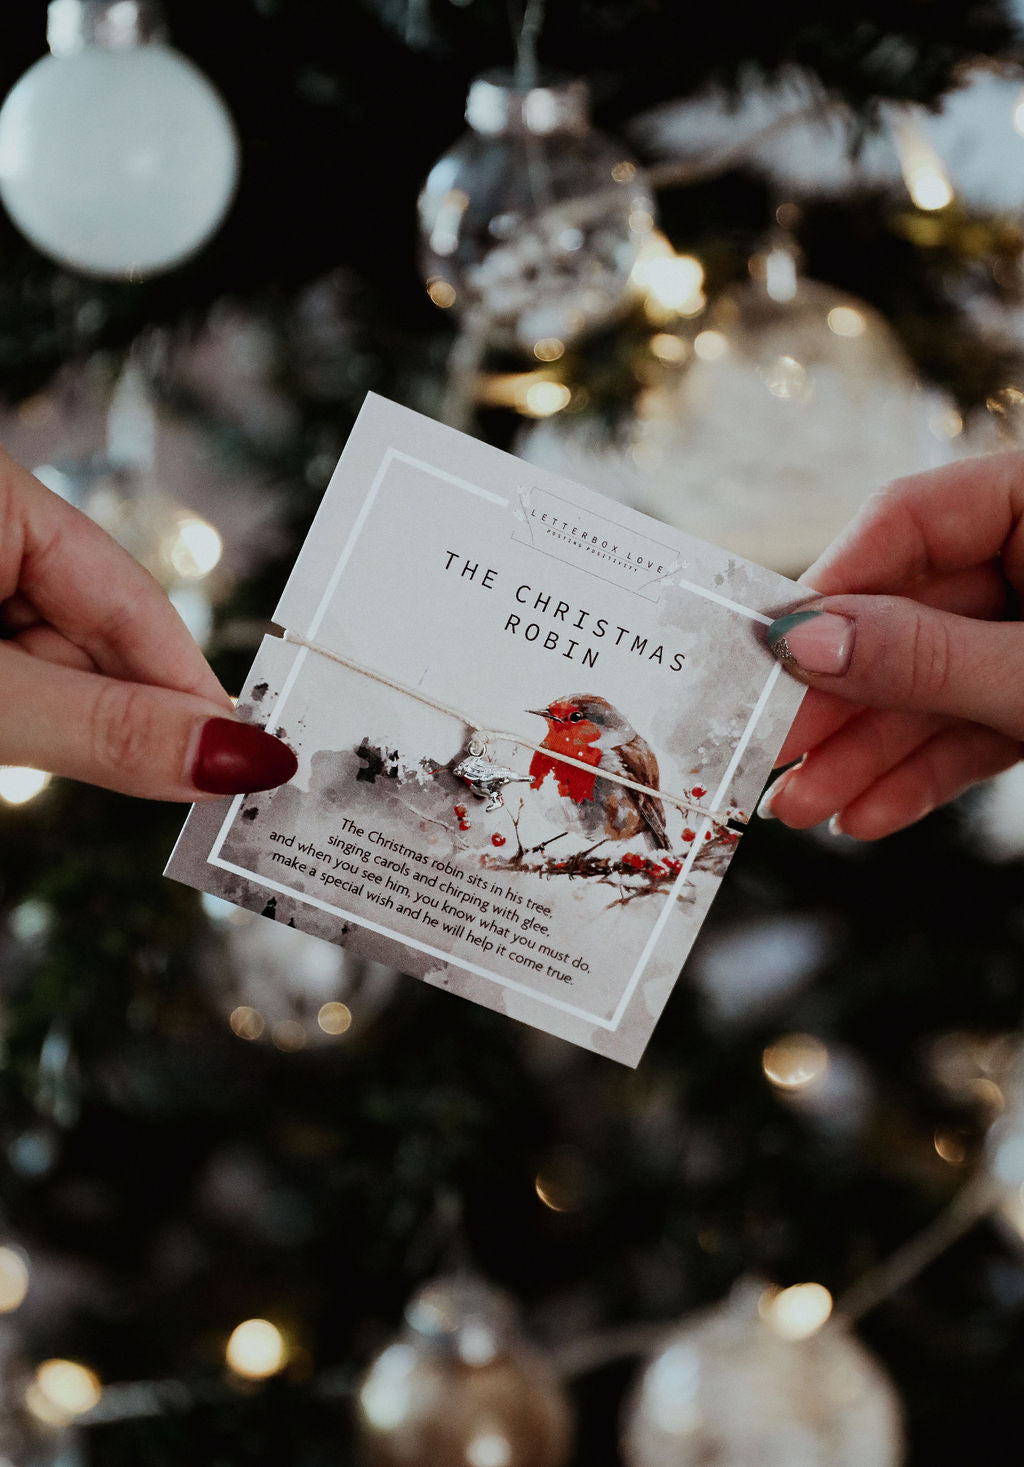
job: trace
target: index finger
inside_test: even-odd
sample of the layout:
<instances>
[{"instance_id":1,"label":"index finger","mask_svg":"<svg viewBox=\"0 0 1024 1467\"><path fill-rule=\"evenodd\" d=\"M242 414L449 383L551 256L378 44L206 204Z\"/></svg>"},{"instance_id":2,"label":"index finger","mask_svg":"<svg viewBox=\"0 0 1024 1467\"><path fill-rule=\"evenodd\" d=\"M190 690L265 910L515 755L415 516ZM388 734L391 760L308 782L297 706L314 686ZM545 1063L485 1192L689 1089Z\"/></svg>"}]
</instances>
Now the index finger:
<instances>
[{"instance_id":1,"label":"index finger","mask_svg":"<svg viewBox=\"0 0 1024 1467\"><path fill-rule=\"evenodd\" d=\"M205 697L230 707L230 700L177 613L153 577L97 525L45 487L0 449L0 600L21 593L45 622L90 656L99 671L122 680L161 686Z\"/></svg>"},{"instance_id":2,"label":"index finger","mask_svg":"<svg viewBox=\"0 0 1024 1467\"><path fill-rule=\"evenodd\" d=\"M845 531L801 577L801 582L824 594L896 592L923 576L947 573L1001 557L1007 578L1017 587L1024 585L1024 533L1020 527L1024 506L1024 453L1017 451L958 462L896 481L871 497Z\"/></svg>"}]
</instances>

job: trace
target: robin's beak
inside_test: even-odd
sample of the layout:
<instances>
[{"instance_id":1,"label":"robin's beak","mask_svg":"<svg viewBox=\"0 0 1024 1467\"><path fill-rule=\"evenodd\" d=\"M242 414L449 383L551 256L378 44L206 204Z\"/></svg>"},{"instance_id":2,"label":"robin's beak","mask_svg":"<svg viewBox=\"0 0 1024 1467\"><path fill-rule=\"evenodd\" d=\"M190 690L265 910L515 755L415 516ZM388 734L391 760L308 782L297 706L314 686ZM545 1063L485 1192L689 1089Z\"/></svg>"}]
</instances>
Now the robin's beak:
<instances>
[{"instance_id":1,"label":"robin's beak","mask_svg":"<svg viewBox=\"0 0 1024 1467\"><path fill-rule=\"evenodd\" d=\"M533 714L546 719L551 719L552 717L548 709L527 709L523 711Z\"/></svg>"}]
</instances>

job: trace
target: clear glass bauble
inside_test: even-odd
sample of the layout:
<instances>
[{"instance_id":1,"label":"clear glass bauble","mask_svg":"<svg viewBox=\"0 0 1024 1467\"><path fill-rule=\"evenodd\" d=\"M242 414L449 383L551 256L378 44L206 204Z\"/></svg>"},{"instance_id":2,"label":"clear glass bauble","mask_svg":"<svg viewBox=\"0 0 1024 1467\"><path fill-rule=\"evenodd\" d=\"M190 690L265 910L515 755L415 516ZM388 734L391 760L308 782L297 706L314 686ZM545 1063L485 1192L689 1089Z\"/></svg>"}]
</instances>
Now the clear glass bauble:
<instances>
[{"instance_id":1,"label":"clear glass bauble","mask_svg":"<svg viewBox=\"0 0 1024 1467\"><path fill-rule=\"evenodd\" d=\"M568 1459L572 1432L568 1404L549 1364L519 1336L514 1305L505 1295L476 1279L437 1279L418 1292L406 1309L406 1329L374 1358L357 1391L357 1421L366 1459L372 1467L561 1467Z\"/></svg>"},{"instance_id":2,"label":"clear glass bauble","mask_svg":"<svg viewBox=\"0 0 1024 1467\"><path fill-rule=\"evenodd\" d=\"M834 1321L806 1339L781 1339L760 1316L758 1305L764 1290L755 1283L744 1281L723 1304L692 1317L671 1333L643 1371L625 1407L621 1446L626 1467L703 1467L711 1461L724 1467L898 1467L904 1453L899 1399L886 1374L859 1342Z\"/></svg>"},{"instance_id":3,"label":"clear glass bauble","mask_svg":"<svg viewBox=\"0 0 1024 1467\"><path fill-rule=\"evenodd\" d=\"M199 250L221 222L233 197L238 173L238 145L231 117L211 83L188 59L164 43L154 40L115 48L92 42L38 60L15 85L0 108L0 196L15 224L37 248L61 264L92 276L122 278L168 270Z\"/></svg>"},{"instance_id":4,"label":"clear glass bauble","mask_svg":"<svg viewBox=\"0 0 1024 1467\"><path fill-rule=\"evenodd\" d=\"M774 300L761 282L753 281L722 301L694 338L686 363L665 373L643 396L630 452L638 474L634 502L644 511L746 557L790 574L805 569L858 510L868 493L897 476L941 461L943 451L927 424L928 404L909 364L884 320L864 303L813 280L800 279L790 299Z\"/></svg>"},{"instance_id":5,"label":"clear glass bauble","mask_svg":"<svg viewBox=\"0 0 1024 1467\"><path fill-rule=\"evenodd\" d=\"M638 251L653 227L654 203L639 168L622 147L590 126L588 87L578 79L518 90L511 77L497 71L478 78L470 89L466 114L471 129L434 165L419 198L422 268L433 301L463 315L476 313L491 340L531 351L539 340L555 338L564 343L615 314L622 306Z\"/></svg>"}]
</instances>

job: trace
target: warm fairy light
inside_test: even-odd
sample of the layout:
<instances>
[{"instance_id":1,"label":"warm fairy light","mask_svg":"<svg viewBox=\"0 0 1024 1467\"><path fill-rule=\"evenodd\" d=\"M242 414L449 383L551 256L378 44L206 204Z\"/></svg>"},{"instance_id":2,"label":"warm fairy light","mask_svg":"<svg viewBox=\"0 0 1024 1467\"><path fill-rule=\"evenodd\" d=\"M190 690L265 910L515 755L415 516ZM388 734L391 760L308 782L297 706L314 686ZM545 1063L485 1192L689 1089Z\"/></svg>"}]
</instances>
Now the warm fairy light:
<instances>
[{"instance_id":1,"label":"warm fairy light","mask_svg":"<svg viewBox=\"0 0 1024 1467\"><path fill-rule=\"evenodd\" d=\"M728 340L722 333L714 330L706 330L699 333L694 340L694 350L697 356L706 361L715 361L723 357L728 352Z\"/></svg>"},{"instance_id":2,"label":"warm fairy light","mask_svg":"<svg viewBox=\"0 0 1024 1467\"><path fill-rule=\"evenodd\" d=\"M442 309L448 309L454 305L457 295L455 288L449 281L439 277L434 277L427 281L427 291L432 303Z\"/></svg>"},{"instance_id":3,"label":"warm fairy light","mask_svg":"<svg viewBox=\"0 0 1024 1467\"><path fill-rule=\"evenodd\" d=\"M513 1448L507 1437L498 1428L492 1428L475 1435L467 1445L465 1451L465 1460L469 1467L508 1467L513 1459Z\"/></svg>"},{"instance_id":4,"label":"warm fairy light","mask_svg":"<svg viewBox=\"0 0 1024 1467\"><path fill-rule=\"evenodd\" d=\"M838 306L833 308L828 312L827 323L830 330L839 337L854 338L863 334L866 329L866 320L862 312L852 307L846 306Z\"/></svg>"},{"instance_id":5,"label":"warm fairy light","mask_svg":"<svg viewBox=\"0 0 1024 1467\"><path fill-rule=\"evenodd\" d=\"M352 1014L348 1006L341 1002L333 1001L324 1004L320 1009L317 1016L317 1023L323 1032L330 1035L341 1035L347 1032L352 1023Z\"/></svg>"},{"instance_id":6,"label":"warm fairy light","mask_svg":"<svg viewBox=\"0 0 1024 1467\"><path fill-rule=\"evenodd\" d=\"M614 165L611 170L611 175L615 182L620 183L630 182L636 175L637 170L635 164L628 160L622 160Z\"/></svg>"},{"instance_id":7,"label":"warm fairy light","mask_svg":"<svg viewBox=\"0 0 1024 1467\"><path fill-rule=\"evenodd\" d=\"M689 354L689 344L680 337L666 332L661 332L652 337L649 344L652 354L660 361L668 365L677 365L683 362Z\"/></svg>"},{"instance_id":8,"label":"warm fairy light","mask_svg":"<svg viewBox=\"0 0 1024 1467\"><path fill-rule=\"evenodd\" d=\"M567 1199L561 1195L558 1186L539 1174L535 1180L535 1191L538 1198L544 1206L555 1212L563 1212L569 1210Z\"/></svg>"},{"instance_id":9,"label":"warm fairy light","mask_svg":"<svg viewBox=\"0 0 1024 1467\"><path fill-rule=\"evenodd\" d=\"M302 1024L295 1020L282 1020L274 1025L271 1031L271 1038L275 1047L281 1051L287 1053L296 1052L305 1047L307 1040L306 1032Z\"/></svg>"},{"instance_id":10,"label":"warm fairy light","mask_svg":"<svg viewBox=\"0 0 1024 1467\"><path fill-rule=\"evenodd\" d=\"M665 236L656 230L646 240L639 253L631 273L631 283L646 299L648 313L656 319L672 314L688 316L697 314L706 303L703 292L704 272L701 262L693 256L677 254Z\"/></svg>"},{"instance_id":11,"label":"warm fairy light","mask_svg":"<svg viewBox=\"0 0 1024 1467\"><path fill-rule=\"evenodd\" d=\"M282 1333L268 1320L255 1318L244 1321L234 1329L228 1341L225 1354L227 1364L238 1375L251 1380L263 1380L279 1372L287 1362L287 1351Z\"/></svg>"},{"instance_id":12,"label":"warm fairy light","mask_svg":"<svg viewBox=\"0 0 1024 1467\"><path fill-rule=\"evenodd\" d=\"M928 141L916 118L908 111L892 113L893 135L905 184L915 205L925 211L940 210L952 202L954 192L941 159Z\"/></svg>"},{"instance_id":13,"label":"warm fairy light","mask_svg":"<svg viewBox=\"0 0 1024 1467\"><path fill-rule=\"evenodd\" d=\"M961 1166L967 1161L968 1153L964 1132L954 1129L940 1128L935 1129L933 1141L935 1152L948 1164L954 1166Z\"/></svg>"},{"instance_id":14,"label":"warm fairy light","mask_svg":"<svg viewBox=\"0 0 1024 1467\"><path fill-rule=\"evenodd\" d=\"M259 1039L265 1031L265 1020L259 1011L249 1006L242 1005L235 1008L229 1016L229 1024L234 1034L238 1037L250 1041Z\"/></svg>"},{"instance_id":15,"label":"warm fairy light","mask_svg":"<svg viewBox=\"0 0 1024 1467\"><path fill-rule=\"evenodd\" d=\"M167 550L167 557L174 570L185 579L198 580L209 574L220 561L223 551L223 541L218 531L206 521L196 516L184 515L179 518L174 535Z\"/></svg>"},{"instance_id":16,"label":"warm fairy light","mask_svg":"<svg viewBox=\"0 0 1024 1467\"><path fill-rule=\"evenodd\" d=\"M826 1046L817 1038L808 1034L794 1033L783 1036L764 1049L762 1059L763 1072L769 1081L780 1090L792 1092L803 1090L821 1079L827 1069L829 1056Z\"/></svg>"},{"instance_id":17,"label":"warm fairy light","mask_svg":"<svg viewBox=\"0 0 1024 1467\"><path fill-rule=\"evenodd\" d=\"M0 798L12 805L18 805L26 803L37 795L49 784L51 776L47 773L31 768L15 766L0 766Z\"/></svg>"},{"instance_id":18,"label":"warm fairy light","mask_svg":"<svg viewBox=\"0 0 1024 1467\"><path fill-rule=\"evenodd\" d=\"M571 391L564 383L543 380L531 383L526 389L524 396L524 406L527 412L536 417L546 417L551 416L564 409L571 401Z\"/></svg>"},{"instance_id":19,"label":"warm fairy light","mask_svg":"<svg viewBox=\"0 0 1024 1467\"><path fill-rule=\"evenodd\" d=\"M552 362L558 360L565 354L565 344L558 337L546 337L536 342L533 348L533 354L541 362Z\"/></svg>"},{"instance_id":20,"label":"warm fairy light","mask_svg":"<svg viewBox=\"0 0 1024 1467\"><path fill-rule=\"evenodd\" d=\"M93 1409L98 1403L102 1394L102 1387L98 1377L91 1369L77 1362L64 1359L50 1359L41 1363L36 1369L34 1386L26 1393L26 1403L36 1416L51 1423L66 1422Z\"/></svg>"},{"instance_id":21,"label":"warm fairy light","mask_svg":"<svg viewBox=\"0 0 1024 1467\"><path fill-rule=\"evenodd\" d=\"M0 1313L10 1313L19 1308L27 1293L29 1285L29 1271L23 1255L12 1247L0 1247Z\"/></svg>"},{"instance_id":22,"label":"warm fairy light","mask_svg":"<svg viewBox=\"0 0 1024 1467\"><path fill-rule=\"evenodd\" d=\"M818 1331L832 1314L833 1301L830 1292L821 1284L811 1282L796 1285L780 1290L770 1288L762 1294L758 1307L761 1317L779 1337L792 1341L806 1339Z\"/></svg>"}]
</instances>

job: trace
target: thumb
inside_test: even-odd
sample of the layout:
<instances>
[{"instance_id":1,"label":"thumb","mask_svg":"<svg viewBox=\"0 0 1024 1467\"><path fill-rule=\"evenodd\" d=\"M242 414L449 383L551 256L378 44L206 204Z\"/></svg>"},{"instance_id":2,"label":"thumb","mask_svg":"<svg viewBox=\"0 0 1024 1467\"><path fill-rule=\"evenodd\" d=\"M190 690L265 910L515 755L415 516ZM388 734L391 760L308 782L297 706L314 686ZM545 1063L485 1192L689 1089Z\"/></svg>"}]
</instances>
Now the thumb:
<instances>
[{"instance_id":1,"label":"thumb","mask_svg":"<svg viewBox=\"0 0 1024 1467\"><path fill-rule=\"evenodd\" d=\"M849 595L818 598L813 603L772 623L766 632L771 649L787 669L808 684L863 705L941 713L983 724L1019 740L1024 739L1024 699L1013 691L1024 686L1024 626L1017 622L995 622L954 615L909 599L886 596Z\"/></svg>"},{"instance_id":2,"label":"thumb","mask_svg":"<svg viewBox=\"0 0 1024 1467\"><path fill-rule=\"evenodd\" d=\"M5 689L0 710L0 763L29 765L127 794L151 799L185 801L270 788L289 780L298 768L295 756L283 742L260 729L226 715L222 704L193 694L109 678L91 671L45 662L14 646L0 644L0 684Z\"/></svg>"}]
</instances>

